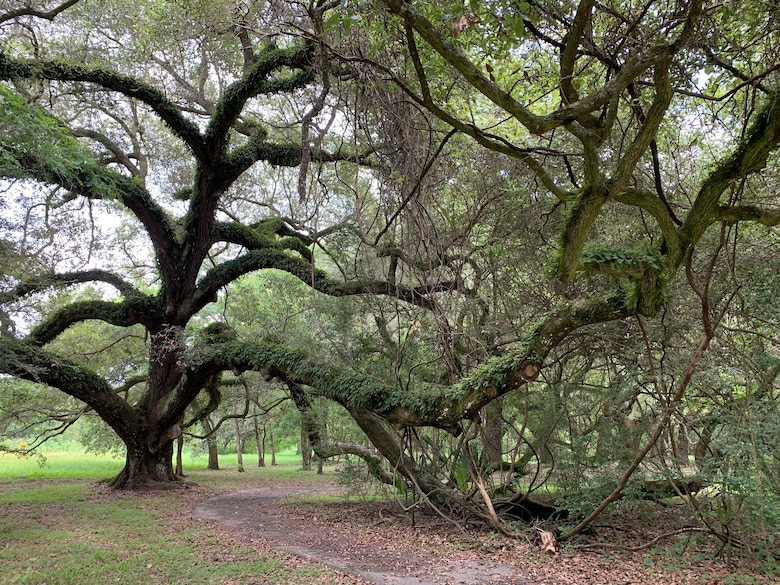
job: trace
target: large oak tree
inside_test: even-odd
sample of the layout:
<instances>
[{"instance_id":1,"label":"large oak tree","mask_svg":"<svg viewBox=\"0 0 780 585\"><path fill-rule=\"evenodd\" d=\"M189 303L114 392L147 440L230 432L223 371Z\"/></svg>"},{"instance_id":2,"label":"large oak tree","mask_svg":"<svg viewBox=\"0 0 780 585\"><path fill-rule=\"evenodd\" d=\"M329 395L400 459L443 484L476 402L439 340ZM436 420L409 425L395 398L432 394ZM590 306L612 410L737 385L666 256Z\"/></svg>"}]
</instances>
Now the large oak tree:
<instances>
[{"instance_id":1,"label":"large oak tree","mask_svg":"<svg viewBox=\"0 0 780 585\"><path fill-rule=\"evenodd\" d=\"M173 479L170 450L186 407L224 371L259 370L286 381L304 409L309 391L339 402L350 412L385 458L427 495L464 500L408 455L396 429L430 425L457 434L497 399L536 379L551 353L577 329L632 317L654 317L664 304L682 267L688 268L711 227L752 222L774 227L780 220L774 193L780 122L776 9L706 2L582 3L517 2L420 4L386 0L373 7L317 2L300 14L284 3L238 8L218 2L205 14L181 12L168 3L141 4L137 15L120 17L122 1L93 16L77 5L62 13L35 11L6 15L0 78L4 80L0 166L22 208L71 212L84 201L104 212L129 213L152 251L154 273L93 267L91 257L78 271L61 259L44 266L9 263L1 301L6 316L21 309L26 298L78 283L99 283L98 292L113 288L116 298L81 300L56 308L33 324L18 318L16 335L7 325L0 346L0 368L4 373L53 386L89 405L127 445L127 464L115 485L128 486ZM423 218L430 170L455 133L526 167L521 175L508 163L494 174L493 181L520 177L539 214L562 215L547 308L509 347L488 346L473 369L458 356L441 298L454 292L487 313L480 289L479 240L497 216L473 215L466 238L444 238L422 220L402 234L394 227L417 210ZM445 376L404 384L314 357L277 339L240 340L214 327L194 343L183 332L230 283L251 271L280 269L326 295L375 295L399 300L435 315ZM149 336L148 374L141 392L128 401L107 379L46 349L69 328L91 318L120 327L142 326ZM314 249L339 232L314 225L322 214L379 255L369 270L322 271ZM380 222L371 223L364 197L347 212L316 193L346 165L376 209L401 185L406 189ZM415 122L427 123L432 146L416 167L404 156L422 133ZM268 168L298 168L297 175L279 173L291 202L282 209L274 195ZM704 352L717 321L703 294ZM331 267L358 254L357 248L335 242ZM528 292L510 285L494 295L495 307ZM315 205L307 223L292 217L294 202ZM636 227L627 235L607 224L616 216ZM533 267L530 260L503 254L498 263ZM723 24L738 17L750 25L737 33ZM311 178L315 164L337 169ZM11 243L24 261L24 236ZM57 27L65 18L79 37Z\"/></svg>"}]
</instances>

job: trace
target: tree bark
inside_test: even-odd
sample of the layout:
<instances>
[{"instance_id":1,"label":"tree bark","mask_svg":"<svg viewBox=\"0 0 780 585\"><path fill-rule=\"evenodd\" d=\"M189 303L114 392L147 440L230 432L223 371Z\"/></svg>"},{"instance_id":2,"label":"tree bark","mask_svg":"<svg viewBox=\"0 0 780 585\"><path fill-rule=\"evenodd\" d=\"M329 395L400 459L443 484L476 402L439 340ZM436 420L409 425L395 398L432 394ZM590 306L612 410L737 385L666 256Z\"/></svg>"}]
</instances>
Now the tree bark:
<instances>
[{"instance_id":1,"label":"tree bark","mask_svg":"<svg viewBox=\"0 0 780 585\"><path fill-rule=\"evenodd\" d=\"M495 465L500 466L503 460L503 398L499 398L485 407L484 412L484 422L482 428L482 459L481 463L484 469L488 469Z\"/></svg>"},{"instance_id":2,"label":"tree bark","mask_svg":"<svg viewBox=\"0 0 780 585\"><path fill-rule=\"evenodd\" d=\"M310 470L311 466L312 450L307 431L307 426L303 420L304 416L302 414L302 419L300 427L300 447L302 462L302 466L304 470Z\"/></svg>"},{"instance_id":3,"label":"tree bark","mask_svg":"<svg viewBox=\"0 0 780 585\"><path fill-rule=\"evenodd\" d=\"M239 421L239 419L234 417L232 420L233 422L234 432L236 445L237 467L238 472L244 472L243 457L243 443L241 435L241 431ZM236 409L234 406L233 414L238 414Z\"/></svg>"},{"instance_id":4,"label":"tree bark","mask_svg":"<svg viewBox=\"0 0 780 585\"><path fill-rule=\"evenodd\" d=\"M418 466L416 462L404 452L404 448L397 434L389 428L386 422L370 410L363 408L350 408L348 410L358 425L369 438L374 446L393 467L396 472L400 474L414 486L415 490L431 503L445 505L451 510L455 510L469 515L473 514L476 510L459 490L450 487L437 476Z\"/></svg>"},{"instance_id":5,"label":"tree bark","mask_svg":"<svg viewBox=\"0 0 780 585\"><path fill-rule=\"evenodd\" d=\"M169 440L154 452L146 446L138 445L127 446L125 466L121 472L111 481L111 486L116 488L133 490L152 489L164 489L179 486L179 478L175 475L172 463L173 451L173 440Z\"/></svg>"},{"instance_id":6,"label":"tree bark","mask_svg":"<svg viewBox=\"0 0 780 585\"><path fill-rule=\"evenodd\" d=\"M258 422L258 416L256 407L254 408L253 425L256 445L258 458L258 467L265 467L265 424L261 434Z\"/></svg>"},{"instance_id":7,"label":"tree bark","mask_svg":"<svg viewBox=\"0 0 780 585\"><path fill-rule=\"evenodd\" d=\"M177 445L176 454L176 464L175 475L178 477L185 477L183 470L183 465L182 456L184 440L183 434L180 434L176 441Z\"/></svg>"},{"instance_id":8,"label":"tree bark","mask_svg":"<svg viewBox=\"0 0 780 585\"><path fill-rule=\"evenodd\" d=\"M208 460L207 469L212 470L219 470L218 446L216 437L214 434L214 429L207 415L200 420L206 436L205 440L207 444L208 454Z\"/></svg>"},{"instance_id":9,"label":"tree bark","mask_svg":"<svg viewBox=\"0 0 780 585\"><path fill-rule=\"evenodd\" d=\"M273 434L272 427L273 426L269 425L268 430L270 446L271 454L271 466L277 465L276 459L276 455L274 439Z\"/></svg>"}]
</instances>

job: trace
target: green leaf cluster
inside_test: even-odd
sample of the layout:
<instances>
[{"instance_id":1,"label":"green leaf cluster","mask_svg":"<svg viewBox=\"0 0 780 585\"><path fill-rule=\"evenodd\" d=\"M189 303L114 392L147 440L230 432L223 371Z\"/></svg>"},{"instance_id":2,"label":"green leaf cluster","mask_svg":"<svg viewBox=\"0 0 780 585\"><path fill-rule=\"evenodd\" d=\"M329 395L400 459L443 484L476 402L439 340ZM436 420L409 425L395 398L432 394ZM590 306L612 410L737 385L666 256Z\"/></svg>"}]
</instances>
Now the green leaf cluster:
<instances>
[{"instance_id":1,"label":"green leaf cluster","mask_svg":"<svg viewBox=\"0 0 780 585\"><path fill-rule=\"evenodd\" d=\"M581 262L586 269L623 273L640 271L647 267L659 270L663 267L660 253L656 249L645 246L634 247L629 249L617 246L610 246L599 243L587 245L582 253Z\"/></svg>"},{"instance_id":2,"label":"green leaf cluster","mask_svg":"<svg viewBox=\"0 0 780 585\"><path fill-rule=\"evenodd\" d=\"M116 197L118 193L114 184L104 173L104 169L97 163L91 151L70 134L67 128L60 120L29 102L22 95L0 86L0 175L9 178L29 178L73 188L85 188L106 198Z\"/></svg>"}]
</instances>

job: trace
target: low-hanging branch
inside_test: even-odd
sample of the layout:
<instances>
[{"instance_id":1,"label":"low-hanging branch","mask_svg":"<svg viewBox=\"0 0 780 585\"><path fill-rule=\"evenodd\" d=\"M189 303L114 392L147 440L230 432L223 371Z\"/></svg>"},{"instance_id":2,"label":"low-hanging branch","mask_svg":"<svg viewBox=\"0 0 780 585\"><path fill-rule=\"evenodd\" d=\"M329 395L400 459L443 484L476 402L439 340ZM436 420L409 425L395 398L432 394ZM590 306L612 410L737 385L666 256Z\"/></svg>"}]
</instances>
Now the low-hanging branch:
<instances>
[{"instance_id":1,"label":"low-hanging branch","mask_svg":"<svg viewBox=\"0 0 780 585\"><path fill-rule=\"evenodd\" d=\"M482 408L496 398L507 393L536 378L548 353L573 330L586 325L623 318L633 313L633 309L626 306L625 297L617 292L613 297L576 300L547 315L524 342L500 357L493 358L470 372L459 383L448 387L425 385L412 389L390 386L365 374L343 367L317 362L301 350L273 343L239 340L193 348L189 357L184 355L188 388L197 389L215 372L226 370L241 372L249 370L260 371L288 382L309 386L314 393L331 399L348 408L369 409L396 426L430 426L442 428L458 434L464 419L477 419Z\"/></svg>"},{"instance_id":2,"label":"low-hanging branch","mask_svg":"<svg viewBox=\"0 0 780 585\"><path fill-rule=\"evenodd\" d=\"M133 407L119 395L116 391L106 380L89 369L60 356L35 347L7 335L0 335L0 373L41 384L45 384L61 390L92 408L122 439L129 438L135 424L139 423Z\"/></svg>"}]
</instances>

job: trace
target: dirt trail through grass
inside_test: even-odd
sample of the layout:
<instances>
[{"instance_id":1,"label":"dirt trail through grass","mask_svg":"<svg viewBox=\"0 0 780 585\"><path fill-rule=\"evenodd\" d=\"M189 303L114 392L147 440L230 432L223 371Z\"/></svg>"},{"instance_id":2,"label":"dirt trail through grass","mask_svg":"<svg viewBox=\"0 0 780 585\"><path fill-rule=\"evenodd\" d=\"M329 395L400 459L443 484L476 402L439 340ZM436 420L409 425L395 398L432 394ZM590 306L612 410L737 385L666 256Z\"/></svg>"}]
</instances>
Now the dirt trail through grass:
<instances>
[{"instance_id":1,"label":"dirt trail through grass","mask_svg":"<svg viewBox=\"0 0 780 585\"><path fill-rule=\"evenodd\" d=\"M194 511L195 517L219 522L240 532L250 538L264 540L277 550L289 553L359 578L368 583L378 585L480 585L497 584L514 585L539 584L538 578L521 574L518 568L476 551L452 549L446 539L427 541L416 528L383 526L380 508L373 526L350 517L355 508L345 504L333 505L325 516L318 516L318 506L287 504L282 500L296 495L334 490L337 486L293 487L249 489L211 498L197 506ZM544 580L550 584L557 584L558 580Z\"/></svg>"}]
</instances>

